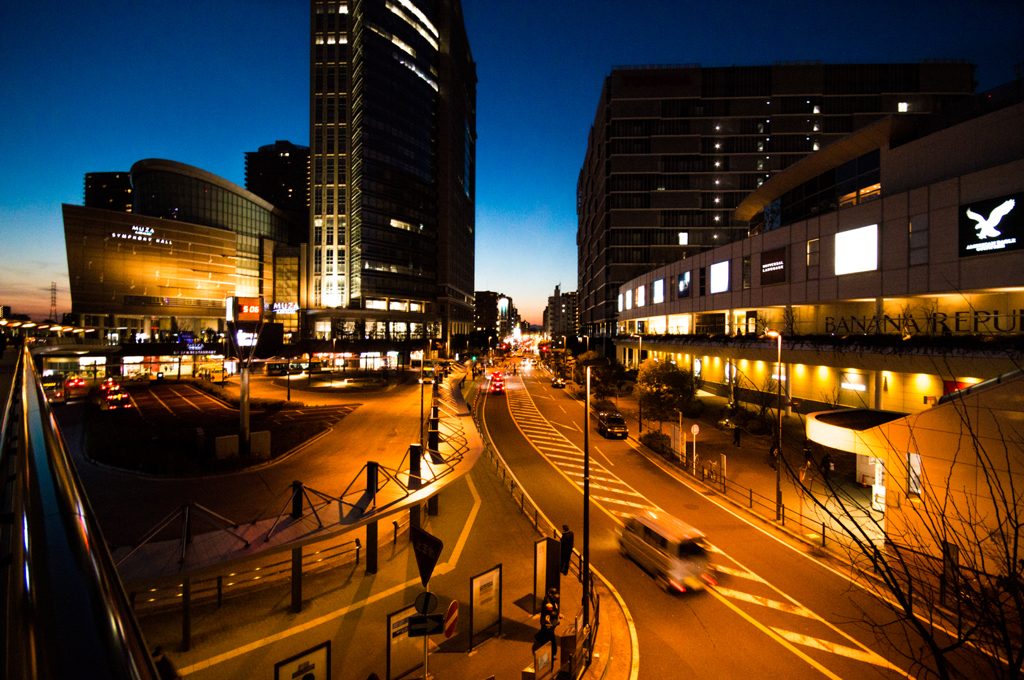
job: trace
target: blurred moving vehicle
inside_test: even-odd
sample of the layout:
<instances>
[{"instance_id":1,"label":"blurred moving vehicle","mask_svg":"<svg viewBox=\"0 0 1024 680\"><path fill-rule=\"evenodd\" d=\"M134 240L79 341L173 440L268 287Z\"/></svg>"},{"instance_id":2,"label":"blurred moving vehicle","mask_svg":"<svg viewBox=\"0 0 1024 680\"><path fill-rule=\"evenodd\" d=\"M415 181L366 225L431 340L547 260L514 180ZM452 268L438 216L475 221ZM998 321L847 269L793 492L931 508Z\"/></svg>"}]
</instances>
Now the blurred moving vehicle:
<instances>
[{"instance_id":1,"label":"blurred moving vehicle","mask_svg":"<svg viewBox=\"0 0 1024 680\"><path fill-rule=\"evenodd\" d=\"M624 419L620 413L616 412L600 412L598 415L598 433L607 438L628 438L628 427Z\"/></svg>"},{"instance_id":2,"label":"blurred moving vehicle","mask_svg":"<svg viewBox=\"0 0 1024 680\"><path fill-rule=\"evenodd\" d=\"M67 393L65 385L65 376L61 373L54 373L42 377L41 382L43 386L45 395L49 403L66 403L67 399Z\"/></svg>"},{"instance_id":3,"label":"blurred moving vehicle","mask_svg":"<svg viewBox=\"0 0 1024 680\"><path fill-rule=\"evenodd\" d=\"M113 388L107 390L100 402L100 406L101 410L127 409L133 407L131 399L127 392L118 385Z\"/></svg>"},{"instance_id":4,"label":"blurred moving vehicle","mask_svg":"<svg viewBox=\"0 0 1024 680\"><path fill-rule=\"evenodd\" d=\"M85 379L78 377L70 377L65 380L65 389L67 398L71 399L89 396L89 387Z\"/></svg>"},{"instance_id":5,"label":"blurred moving vehicle","mask_svg":"<svg viewBox=\"0 0 1024 680\"><path fill-rule=\"evenodd\" d=\"M556 376L552 378L551 386L555 388L565 388L565 379L559 376Z\"/></svg>"},{"instance_id":6,"label":"blurred moving vehicle","mask_svg":"<svg viewBox=\"0 0 1024 680\"><path fill-rule=\"evenodd\" d=\"M706 585L718 585L709 572L707 552L700 542L705 535L693 527L665 513L648 509L631 516L619 532L619 549L623 556L630 557L653 576L668 593L702 589Z\"/></svg>"}]
</instances>

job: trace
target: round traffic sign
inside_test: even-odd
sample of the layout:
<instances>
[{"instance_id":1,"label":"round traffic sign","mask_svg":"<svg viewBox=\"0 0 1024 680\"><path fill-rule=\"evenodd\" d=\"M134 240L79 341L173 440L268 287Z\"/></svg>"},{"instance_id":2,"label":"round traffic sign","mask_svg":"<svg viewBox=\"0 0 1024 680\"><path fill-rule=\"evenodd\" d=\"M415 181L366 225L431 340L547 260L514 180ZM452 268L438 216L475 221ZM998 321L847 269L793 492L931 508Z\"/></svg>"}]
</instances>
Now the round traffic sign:
<instances>
[{"instance_id":1,"label":"round traffic sign","mask_svg":"<svg viewBox=\"0 0 1024 680\"><path fill-rule=\"evenodd\" d=\"M450 605L445 616L444 625L444 635L446 639L450 639L456 630L458 617L458 600L453 600Z\"/></svg>"},{"instance_id":2,"label":"round traffic sign","mask_svg":"<svg viewBox=\"0 0 1024 680\"><path fill-rule=\"evenodd\" d=\"M427 615L433 612L437 606L437 597L432 593L428 591L424 591L417 596L414 605L417 612L422 615Z\"/></svg>"},{"instance_id":3,"label":"round traffic sign","mask_svg":"<svg viewBox=\"0 0 1024 680\"><path fill-rule=\"evenodd\" d=\"M695 437L699 432L699 428L698 424L695 423L691 428L691 432Z\"/></svg>"}]
</instances>

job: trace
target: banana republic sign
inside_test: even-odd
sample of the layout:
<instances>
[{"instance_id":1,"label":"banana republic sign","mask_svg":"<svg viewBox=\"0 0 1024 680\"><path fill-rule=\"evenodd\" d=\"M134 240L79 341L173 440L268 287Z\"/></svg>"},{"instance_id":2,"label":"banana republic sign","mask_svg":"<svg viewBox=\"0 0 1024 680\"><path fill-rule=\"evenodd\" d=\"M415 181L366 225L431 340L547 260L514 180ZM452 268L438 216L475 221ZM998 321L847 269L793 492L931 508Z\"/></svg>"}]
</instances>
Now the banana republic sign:
<instances>
[{"instance_id":1,"label":"banana republic sign","mask_svg":"<svg viewBox=\"0 0 1024 680\"><path fill-rule=\"evenodd\" d=\"M824 318L824 333L859 333L924 334L940 334L963 333L988 335L1004 333L1017 333L1024 332L1024 309L1005 311L967 310L948 313L940 312L923 313L916 316L912 313L894 316L884 315L880 319L876 316L845 316Z\"/></svg>"},{"instance_id":2,"label":"banana republic sign","mask_svg":"<svg viewBox=\"0 0 1024 680\"><path fill-rule=\"evenodd\" d=\"M1015 194L961 205L959 209L959 257L966 257L997 252L1006 252L1024 248L1024 192Z\"/></svg>"}]
</instances>

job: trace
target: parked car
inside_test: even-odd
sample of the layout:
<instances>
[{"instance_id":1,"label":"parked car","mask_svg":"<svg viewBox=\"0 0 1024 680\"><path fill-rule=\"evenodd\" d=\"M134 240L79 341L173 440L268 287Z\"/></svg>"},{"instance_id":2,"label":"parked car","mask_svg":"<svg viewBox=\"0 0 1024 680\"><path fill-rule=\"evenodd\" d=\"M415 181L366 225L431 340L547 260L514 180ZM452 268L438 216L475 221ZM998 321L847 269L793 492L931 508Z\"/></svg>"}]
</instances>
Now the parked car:
<instances>
[{"instance_id":1,"label":"parked car","mask_svg":"<svg viewBox=\"0 0 1024 680\"><path fill-rule=\"evenodd\" d=\"M607 438L614 438L619 437L624 438L628 437L628 427L624 419L620 413L616 412L600 412L598 415L598 433Z\"/></svg>"}]
</instances>

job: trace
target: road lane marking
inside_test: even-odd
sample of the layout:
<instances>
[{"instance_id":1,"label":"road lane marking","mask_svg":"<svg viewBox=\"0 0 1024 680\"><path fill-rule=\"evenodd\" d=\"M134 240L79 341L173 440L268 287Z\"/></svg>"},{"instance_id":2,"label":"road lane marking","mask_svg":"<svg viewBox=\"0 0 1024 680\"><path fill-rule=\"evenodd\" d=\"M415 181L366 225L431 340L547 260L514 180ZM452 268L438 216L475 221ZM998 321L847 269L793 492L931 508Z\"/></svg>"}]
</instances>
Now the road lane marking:
<instances>
[{"instance_id":1,"label":"road lane marking","mask_svg":"<svg viewBox=\"0 0 1024 680\"><path fill-rule=\"evenodd\" d=\"M772 628L776 633L791 642L834 654L897 671L905 674L903 670L893 665L884 658L872 651L864 651L841 645L824 640L776 628Z\"/></svg>"},{"instance_id":2,"label":"road lane marking","mask_svg":"<svg viewBox=\"0 0 1024 680\"><path fill-rule=\"evenodd\" d=\"M718 587L718 592L725 596L733 599L763 606L772 609L813 619L818 621L818 617L806 609L802 607L764 597L738 591L722 587Z\"/></svg>"},{"instance_id":3,"label":"road lane marking","mask_svg":"<svg viewBox=\"0 0 1024 680\"><path fill-rule=\"evenodd\" d=\"M152 396L158 402L170 413L174 416L178 417L170 407L153 392L150 392L150 396Z\"/></svg>"},{"instance_id":4,"label":"road lane marking","mask_svg":"<svg viewBox=\"0 0 1024 680\"><path fill-rule=\"evenodd\" d=\"M757 575L745 570L737 570L717 563L714 568L717 572L725 574L733 577L745 579L761 583L765 583L764 579Z\"/></svg>"}]
</instances>

